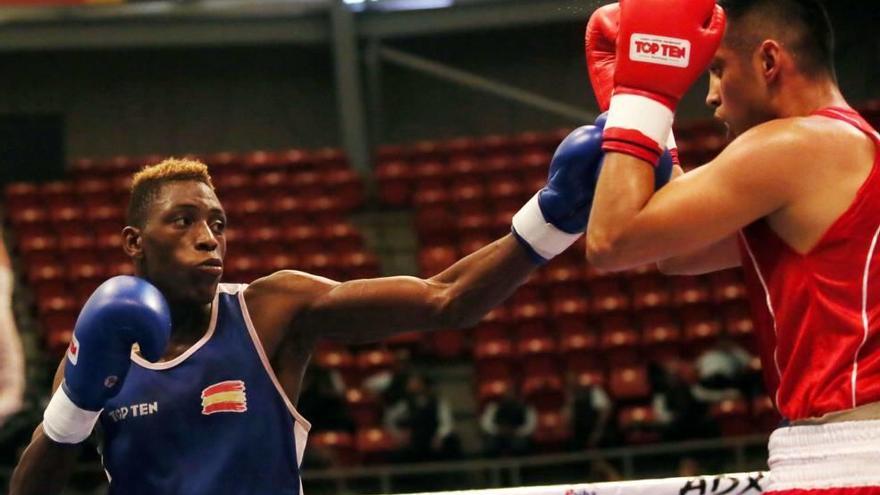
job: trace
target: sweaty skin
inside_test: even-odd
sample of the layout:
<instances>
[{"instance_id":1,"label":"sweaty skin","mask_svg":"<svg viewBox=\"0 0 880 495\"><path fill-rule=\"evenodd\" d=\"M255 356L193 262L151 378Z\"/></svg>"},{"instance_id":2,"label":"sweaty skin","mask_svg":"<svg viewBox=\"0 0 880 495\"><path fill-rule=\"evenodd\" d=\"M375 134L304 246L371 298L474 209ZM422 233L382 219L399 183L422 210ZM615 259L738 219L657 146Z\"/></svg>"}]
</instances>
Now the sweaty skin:
<instances>
[{"instance_id":1,"label":"sweaty skin","mask_svg":"<svg viewBox=\"0 0 880 495\"><path fill-rule=\"evenodd\" d=\"M394 277L338 282L292 270L283 270L252 282L245 292L245 299L256 331L269 359L283 351L286 369L285 390L292 403L296 404L303 375L316 343L324 338L346 343L374 342L407 331L458 328L476 324L485 313L508 297L537 268L513 235L507 235L459 261L432 278ZM146 224L141 228L130 226L123 231L123 247L135 263L137 274L149 280L160 289L168 301L173 321L172 339L161 361L168 361L182 354L206 334L210 318L212 301L221 277L219 269L204 266L205 262L222 260L226 254L225 214L219 200L209 186L197 181L180 181L164 185L159 199L153 202ZM72 471L81 445L64 445L50 441L39 425L12 476L10 493L14 495L60 493ZM63 380L64 361L54 376L53 393Z\"/></svg>"},{"instance_id":2,"label":"sweaty skin","mask_svg":"<svg viewBox=\"0 0 880 495\"><path fill-rule=\"evenodd\" d=\"M587 232L587 257L598 269L621 270L655 261L665 273L699 274L740 265L736 241L737 231L758 220L765 219L772 230L797 253L807 254L851 204L871 172L876 151L873 143L865 134L842 121L809 114L829 106L848 107L831 75L806 75L798 70L794 56L779 42L767 38L750 54L737 53L730 45L731 31L731 25L710 66L710 86L706 101L736 138L713 161L675 179L655 194L653 190L653 172L647 163L628 155L613 153L606 155ZM880 405L871 404L804 421L810 423L880 417Z\"/></svg>"}]
</instances>

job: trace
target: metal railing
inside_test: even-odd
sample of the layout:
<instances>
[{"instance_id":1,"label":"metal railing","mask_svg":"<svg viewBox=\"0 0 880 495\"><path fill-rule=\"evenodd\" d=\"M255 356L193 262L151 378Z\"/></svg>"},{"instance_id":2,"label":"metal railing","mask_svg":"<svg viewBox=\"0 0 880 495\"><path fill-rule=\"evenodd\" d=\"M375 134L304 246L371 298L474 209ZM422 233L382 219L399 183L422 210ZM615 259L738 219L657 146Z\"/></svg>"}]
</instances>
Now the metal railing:
<instances>
[{"instance_id":1,"label":"metal railing","mask_svg":"<svg viewBox=\"0 0 880 495\"><path fill-rule=\"evenodd\" d=\"M315 470L305 470L303 474L304 492L314 495L322 493L362 493L369 492L394 493L407 490L406 479L420 478L440 482L440 479L465 482L457 488L495 488L503 486L518 486L530 483L524 473L529 470L543 472L533 479L543 482L584 482L584 469L565 469L570 479L561 479L548 472L547 467L586 467L598 460L618 464L623 479L635 479L647 476L668 476L676 474L674 468L657 470L648 459L666 456L685 456L697 454L716 454L726 459L722 469L740 471L759 470L765 467L767 435L752 435L747 436L617 448L571 453L542 455L499 459L477 459L456 461ZM402 479L403 490L397 484ZM444 485L432 489L447 489Z\"/></svg>"}]
</instances>

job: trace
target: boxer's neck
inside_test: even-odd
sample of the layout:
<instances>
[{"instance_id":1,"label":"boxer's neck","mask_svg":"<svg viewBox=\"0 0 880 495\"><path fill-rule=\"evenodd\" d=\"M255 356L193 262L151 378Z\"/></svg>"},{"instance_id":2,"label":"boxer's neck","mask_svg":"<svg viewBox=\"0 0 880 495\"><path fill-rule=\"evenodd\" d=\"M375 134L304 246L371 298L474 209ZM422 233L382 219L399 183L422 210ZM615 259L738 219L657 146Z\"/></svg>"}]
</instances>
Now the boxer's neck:
<instances>
[{"instance_id":1,"label":"boxer's neck","mask_svg":"<svg viewBox=\"0 0 880 495\"><path fill-rule=\"evenodd\" d=\"M172 304L170 307L172 319L172 342L183 344L191 344L197 341L207 332L211 317L212 302L204 305L182 304Z\"/></svg>"},{"instance_id":2,"label":"boxer's neck","mask_svg":"<svg viewBox=\"0 0 880 495\"><path fill-rule=\"evenodd\" d=\"M784 87L779 90L775 96L774 107L779 118L803 117L811 114L820 109L833 106L842 107L847 107L848 105L835 82L829 78L822 78L817 80L798 75L789 78Z\"/></svg>"}]
</instances>

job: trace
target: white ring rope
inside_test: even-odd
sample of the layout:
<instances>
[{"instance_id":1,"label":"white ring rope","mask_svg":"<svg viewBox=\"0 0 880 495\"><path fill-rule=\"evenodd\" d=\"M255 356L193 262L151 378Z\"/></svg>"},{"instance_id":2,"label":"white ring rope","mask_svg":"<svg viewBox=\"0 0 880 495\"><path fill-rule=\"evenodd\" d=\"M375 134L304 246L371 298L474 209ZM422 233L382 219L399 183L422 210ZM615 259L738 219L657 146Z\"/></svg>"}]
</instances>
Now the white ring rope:
<instances>
[{"instance_id":1,"label":"white ring rope","mask_svg":"<svg viewBox=\"0 0 880 495\"><path fill-rule=\"evenodd\" d=\"M768 475L764 472L752 472L714 475L710 476L639 480L633 481L523 487L437 492L430 493L430 495L747 495L763 493L768 484Z\"/></svg>"}]
</instances>

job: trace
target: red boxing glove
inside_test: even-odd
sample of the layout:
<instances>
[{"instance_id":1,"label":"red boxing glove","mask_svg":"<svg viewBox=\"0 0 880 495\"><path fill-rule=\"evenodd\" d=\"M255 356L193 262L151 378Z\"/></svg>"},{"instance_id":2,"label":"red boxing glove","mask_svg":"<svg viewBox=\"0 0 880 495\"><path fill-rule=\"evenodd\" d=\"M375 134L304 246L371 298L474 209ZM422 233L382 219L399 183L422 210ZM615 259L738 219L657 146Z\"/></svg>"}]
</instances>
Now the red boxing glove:
<instances>
[{"instance_id":1,"label":"red boxing glove","mask_svg":"<svg viewBox=\"0 0 880 495\"><path fill-rule=\"evenodd\" d=\"M720 44L725 25L724 11L712 0L621 0L620 20L614 77L615 86L604 136L603 150L629 154L656 166L670 133L676 105L687 90L703 72Z\"/></svg>"},{"instance_id":2,"label":"red boxing glove","mask_svg":"<svg viewBox=\"0 0 880 495\"><path fill-rule=\"evenodd\" d=\"M585 41L585 50L588 72L592 87L599 106L600 113L609 109L612 92L614 88L614 80L616 56L616 41L619 29L620 7L619 3L612 3L604 6L596 10L591 16L586 26Z\"/></svg>"}]
</instances>

